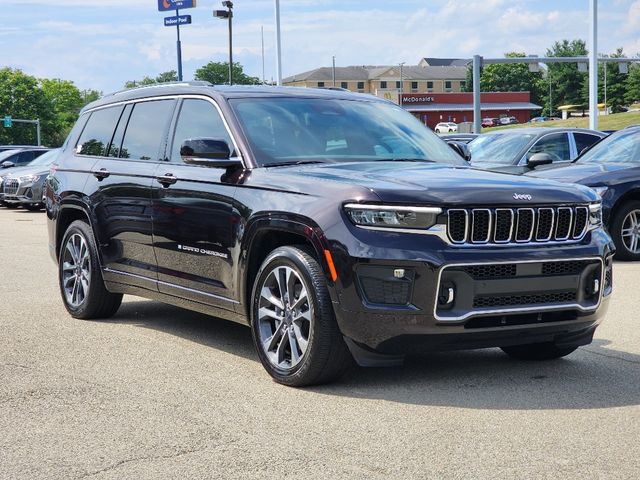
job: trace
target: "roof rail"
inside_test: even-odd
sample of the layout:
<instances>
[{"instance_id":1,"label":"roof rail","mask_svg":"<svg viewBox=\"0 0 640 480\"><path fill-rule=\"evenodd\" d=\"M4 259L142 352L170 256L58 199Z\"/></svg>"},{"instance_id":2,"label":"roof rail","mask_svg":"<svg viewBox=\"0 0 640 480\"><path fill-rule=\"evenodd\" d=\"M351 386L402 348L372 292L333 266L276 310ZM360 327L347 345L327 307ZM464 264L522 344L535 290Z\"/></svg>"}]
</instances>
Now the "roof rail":
<instances>
[{"instance_id":1,"label":"roof rail","mask_svg":"<svg viewBox=\"0 0 640 480\"><path fill-rule=\"evenodd\" d=\"M127 92L140 90L150 88L155 88L167 86L177 86L181 85L190 86L203 86L201 87L213 86L213 84L207 81L173 81L169 82L157 83L154 84L137 86L132 88L128 88L104 95L103 98L119 95Z\"/></svg>"}]
</instances>

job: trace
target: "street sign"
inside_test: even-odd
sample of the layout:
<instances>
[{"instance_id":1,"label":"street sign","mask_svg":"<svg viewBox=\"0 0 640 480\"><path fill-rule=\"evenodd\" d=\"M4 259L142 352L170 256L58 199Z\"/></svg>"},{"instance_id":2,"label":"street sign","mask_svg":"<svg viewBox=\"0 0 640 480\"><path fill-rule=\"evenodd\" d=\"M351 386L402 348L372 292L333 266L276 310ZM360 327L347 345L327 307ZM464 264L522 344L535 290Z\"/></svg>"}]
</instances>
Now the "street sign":
<instances>
[{"instance_id":1,"label":"street sign","mask_svg":"<svg viewBox=\"0 0 640 480\"><path fill-rule=\"evenodd\" d=\"M192 19L191 15L178 15L180 16L164 17L164 25L167 26L186 25L192 23Z\"/></svg>"},{"instance_id":2,"label":"street sign","mask_svg":"<svg viewBox=\"0 0 640 480\"><path fill-rule=\"evenodd\" d=\"M162 12L167 11L179 9L194 8L196 7L197 0L158 0L158 10Z\"/></svg>"},{"instance_id":3,"label":"street sign","mask_svg":"<svg viewBox=\"0 0 640 480\"><path fill-rule=\"evenodd\" d=\"M12 117L10 116L5 116L4 119L4 126L5 128L9 128L12 127Z\"/></svg>"}]
</instances>

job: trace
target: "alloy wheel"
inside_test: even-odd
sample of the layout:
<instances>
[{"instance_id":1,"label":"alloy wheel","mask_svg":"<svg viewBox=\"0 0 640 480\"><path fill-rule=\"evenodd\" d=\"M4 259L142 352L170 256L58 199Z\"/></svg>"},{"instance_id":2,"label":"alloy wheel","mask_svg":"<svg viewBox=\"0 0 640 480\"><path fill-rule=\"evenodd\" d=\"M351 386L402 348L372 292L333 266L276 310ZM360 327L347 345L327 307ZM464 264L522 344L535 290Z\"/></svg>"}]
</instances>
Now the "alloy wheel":
<instances>
[{"instance_id":1,"label":"alloy wheel","mask_svg":"<svg viewBox=\"0 0 640 480\"><path fill-rule=\"evenodd\" d=\"M300 276L293 268L286 266L276 266L266 277L260 288L257 319L260 344L269 361L273 366L283 370L291 370L302 361L308 347L313 315L312 307L307 290Z\"/></svg>"},{"instance_id":2,"label":"alloy wheel","mask_svg":"<svg viewBox=\"0 0 640 480\"><path fill-rule=\"evenodd\" d=\"M622 224L621 236L624 244L628 251L635 254L640 253L640 210L631 210L626 216Z\"/></svg>"},{"instance_id":3,"label":"alloy wheel","mask_svg":"<svg viewBox=\"0 0 640 480\"><path fill-rule=\"evenodd\" d=\"M63 254L62 277L63 289L67 303L73 308L79 307L84 301L88 294L91 280L91 266L89 253L89 249L87 243L82 235L75 233L68 238L64 248Z\"/></svg>"}]
</instances>

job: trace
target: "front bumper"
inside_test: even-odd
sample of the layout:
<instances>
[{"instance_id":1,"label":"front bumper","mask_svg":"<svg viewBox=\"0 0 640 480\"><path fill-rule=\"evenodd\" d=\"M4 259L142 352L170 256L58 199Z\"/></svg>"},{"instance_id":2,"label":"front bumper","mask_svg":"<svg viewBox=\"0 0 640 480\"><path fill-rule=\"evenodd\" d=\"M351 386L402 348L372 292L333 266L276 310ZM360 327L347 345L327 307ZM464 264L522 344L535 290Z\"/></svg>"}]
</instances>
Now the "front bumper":
<instances>
[{"instance_id":1,"label":"front bumper","mask_svg":"<svg viewBox=\"0 0 640 480\"><path fill-rule=\"evenodd\" d=\"M360 347L387 354L401 354L443 350L495 347L544 342L579 345L590 342L594 330L604 317L612 289L612 259L614 248L610 238L602 228L588 233L581 242L569 245L521 246L502 248L483 247L458 249L434 238L419 238L422 244L420 254L410 245L412 235L384 234L395 237L379 243L401 248L380 248L359 244L368 257L344 257L340 259L343 267L333 293L335 311L342 334ZM480 266L480 270L464 271L468 266ZM509 266L508 273L500 266Z\"/></svg>"},{"instance_id":2,"label":"front bumper","mask_svg":"<svg viewBox=\"0 0 640 480\"><path fill-rule=\"evenodd\" d=\"M43 181L31 182L22 182L18 179L13 179L9 180L5 179L3 183L1 200L9 204L34 205L43 203Z\"/></svg>"}]
</instances>

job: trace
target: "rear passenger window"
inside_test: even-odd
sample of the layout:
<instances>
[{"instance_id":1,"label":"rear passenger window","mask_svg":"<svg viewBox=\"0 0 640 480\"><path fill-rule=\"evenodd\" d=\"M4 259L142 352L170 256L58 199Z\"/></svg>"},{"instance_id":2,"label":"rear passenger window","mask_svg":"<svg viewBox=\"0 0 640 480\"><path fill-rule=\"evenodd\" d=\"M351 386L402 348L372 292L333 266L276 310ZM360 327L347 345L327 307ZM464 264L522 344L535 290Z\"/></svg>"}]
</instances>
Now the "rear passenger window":
<instances>
[{"instance_id":1,"label":"rear passenger window","mask_svg":"<svg viewBox=\"0 0 640 480\"><path fill-rule=\"evenodd\" d=\"M166 128L173 112L175 100L159 100L143 102L135 104L127 127L119 154L120 158L128 158L136 160L151 160L158 161L160 148L163 144Z\"/></svg>"},{"instance_id":2,"label":"rear passenger window","mask_svg":"<svg viewBox=\"0 0 640 480\"><path fill-rule=\"evenodd\" d=\"M92 113L81 135L76 148L77 153L83 155L102 156L106 156L106 150L112 138L113 133L123 108L122 106L99 109Z\"/></svg>"},{"instance_id":3,"label":"rear passenger window","mask_svg":"<svg viewBox=\"0 0 640 480\"><path fill-rule=\"evenodd\" d=\"M183 101L177 124L173 141L171 160L173 162L181 162L180 149L183 142L188 139L197 138L206 138L226 141L233 156L234 147L220 115L214 105L205 100L187 99Z\"/></svg>"},{"instance_id":4,"label":"rear passenger window","mask_svg":"<svg viewBox=\"0 0 640 480\"><path fill-rule=\"evenodd\" d=\"M596 142L600 140L599 136L582 133L573 133L576 144L576 148L579 155L584 149L585 149L591 146Z\"/></svg>"}]
</instances>

